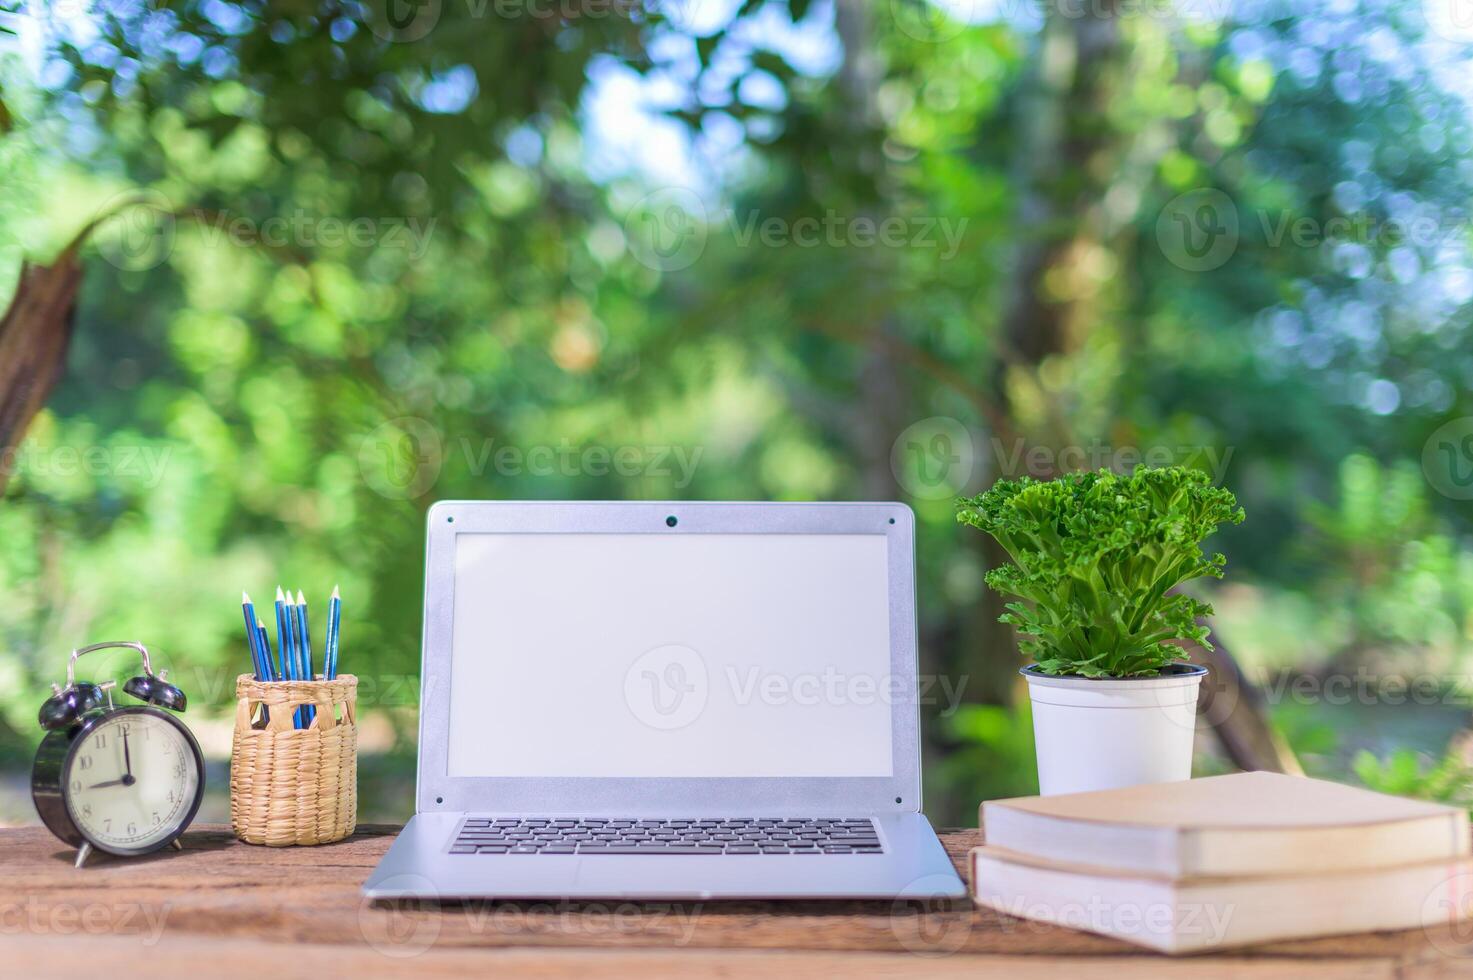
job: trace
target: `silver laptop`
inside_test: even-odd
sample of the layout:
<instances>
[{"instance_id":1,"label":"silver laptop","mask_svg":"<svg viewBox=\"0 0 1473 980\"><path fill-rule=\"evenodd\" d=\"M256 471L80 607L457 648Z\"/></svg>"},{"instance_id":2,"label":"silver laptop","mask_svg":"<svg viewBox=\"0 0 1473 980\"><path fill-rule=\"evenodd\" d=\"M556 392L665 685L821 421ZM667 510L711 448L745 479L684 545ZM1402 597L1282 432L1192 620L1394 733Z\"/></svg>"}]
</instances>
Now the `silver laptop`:
<instances>
[{"instance_id":1,"label":"silver laptop","mask_svg":"<svg viewBox=\"0 0 1473 980\"><path fill-rule=\"evenodd\" d=\"M438 502L429 512L416 813L364 885L370 898L588 898L675 899L964 896L965 889L921 809L912 512L902 504L461 502Z\"/></svg>"}]
</instances>

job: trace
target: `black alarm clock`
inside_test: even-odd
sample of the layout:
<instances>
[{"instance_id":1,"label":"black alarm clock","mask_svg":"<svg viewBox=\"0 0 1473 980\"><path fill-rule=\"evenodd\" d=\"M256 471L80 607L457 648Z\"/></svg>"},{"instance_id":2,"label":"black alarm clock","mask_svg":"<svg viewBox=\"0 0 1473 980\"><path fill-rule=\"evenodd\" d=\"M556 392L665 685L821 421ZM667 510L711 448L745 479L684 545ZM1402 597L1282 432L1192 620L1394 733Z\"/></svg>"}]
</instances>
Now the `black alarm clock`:
<instances>
[{"instance_id":1,"label":"black alarm clock","mask_svg":"<svg viewBox=\"0 0 1473 980\"><path fill-rule=\"evenodd\" d=\"M68 663L65 689L53 685L53 695L40 707L39 722L47 732L38 749L32 773L32 797L42 822L62 841L79 849L76 866L81 867L94 849L120 856L141 856L172 845L179 850L178 838L197 813L204 791L204 765L198 742L176 715L187 707L184 693L166 680L167 671L154 675L146 648L138 642L105 642L74 650ZM77 658L101 649L128 647L140 653L144 673L123 683L123 691L143 703L116 707L112 700L113 681L101 685L74 680Z\"/></svg>"}]
</instances>

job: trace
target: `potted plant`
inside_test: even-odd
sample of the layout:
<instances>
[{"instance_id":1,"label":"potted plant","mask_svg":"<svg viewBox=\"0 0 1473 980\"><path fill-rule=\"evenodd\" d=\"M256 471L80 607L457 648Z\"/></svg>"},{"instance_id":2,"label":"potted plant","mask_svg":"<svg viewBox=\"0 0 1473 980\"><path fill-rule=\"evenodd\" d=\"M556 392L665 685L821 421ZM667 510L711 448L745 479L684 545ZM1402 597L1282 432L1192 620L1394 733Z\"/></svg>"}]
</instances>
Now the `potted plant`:
<instances>
[{"instance_id":1,"label":"potted plant","mask_svg":"<svg viewBox=\"0 0 1473 980\"><path fill-rule=\"evenodd\" d=\"M982 495L958 500L958 521L988 533L1005 549L1012 561L988 572L987 585L1013 598L1001 620L1017 628L1020 648L1033 662L1021 671L1030 686L1040 790L1046 795L1190 778L1197 692L1206 668L1186 662L1187 652L1173 641L1190 640L1210 649L1207 627L1198 620L1212 612L1210 605L1173 589L1191 579L1223 576L1224 556L1205 557L1199 544L1223 523L1240 523L1244 515L1231 491L1212 486L1205 473L1183 467L1137 468L1127 476L1108 471L1072 473L1050 481L1001 480Z\"/></svg>"}]
</instances>

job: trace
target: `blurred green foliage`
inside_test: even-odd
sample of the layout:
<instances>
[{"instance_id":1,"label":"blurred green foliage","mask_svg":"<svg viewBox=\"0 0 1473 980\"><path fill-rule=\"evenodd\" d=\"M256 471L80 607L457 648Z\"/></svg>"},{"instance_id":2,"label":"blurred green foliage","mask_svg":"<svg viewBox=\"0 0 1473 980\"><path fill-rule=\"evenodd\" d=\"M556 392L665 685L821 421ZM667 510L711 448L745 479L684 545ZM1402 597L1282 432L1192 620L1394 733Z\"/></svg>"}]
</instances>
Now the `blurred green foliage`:
<instances>
[{"instance_id":1,"label":"blurred green foliage","mask_svg":"<svg viewBox=\"0 0 1473 980\"><path fill-rule=\"evenodd\" d=\"M1383 760L1368 752L1358 753L1353 764L1355 775L1369 788L1391 794L1419 797L1473 810L1473 769L1458 754L1450 753L1436 760L1409 750L1399 750Z\"/></svg>"},{"instance_id":2,"label":"blurred green foliage","mask_svg":"<svg viewBox=\"0 0 1473 980\"><path fill-rule=\"evenodd\" d=\"M1026 724L1009 701L1018 657L982 592L988 556L954 526L949 497L1009 477L1142 461L1196 466L1231 488L1254 519L1219 536L1233 574L1212 592L1216 636L1258 676L1338 665L1465 672L1473 580L1456 460L1423 453L1472 410L1466 56L1405 5L1236 4L1226 22L1145 5L1105 26L1024 10L962 23L923 0L879 5L763 0L654 9L424 3L434 21L390 22L379 0L102 0L1 10L0 218L0 283L26 258L43 259L98 214L67 375L12 459L0 519L0 753L24 767L36 702L74 644L133 635L156 645L206 705L223 706L244 660L234 595L289 582L319 603L336 582L345 593L343 667L382 680L371 715L388 724L400 759L413 749L424 509L436 498L905 498L917 511L923 670L971 680L961 711L931 710L927 807L956 820L984 796L1030 790Z\"/></svg>"}]
</instances>

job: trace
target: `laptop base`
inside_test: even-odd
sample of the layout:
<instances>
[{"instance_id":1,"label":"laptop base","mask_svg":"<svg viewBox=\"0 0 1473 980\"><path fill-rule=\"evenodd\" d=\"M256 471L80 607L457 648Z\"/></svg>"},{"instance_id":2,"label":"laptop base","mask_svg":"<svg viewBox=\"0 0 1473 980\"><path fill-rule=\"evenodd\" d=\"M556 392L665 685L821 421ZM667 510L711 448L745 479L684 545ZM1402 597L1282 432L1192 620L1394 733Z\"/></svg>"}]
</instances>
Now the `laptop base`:
<instances>
[{"instance_id":1,"label":"laptop base","mask_svg":"<svg viewBox=\"0 0 1473 980\"><path fill-rule=\"evenodd\" d=\"M915 813L859 815L872 817L884 846L881 853L849 854L674 855L454 854L450 852L466 814L417 814L403 830L362 888L371 899L623 899L627 900L902 899L964 898L967 890L925 816ZM490 817L519 815L475 814Z\"/></svg>"}]
</instances>

